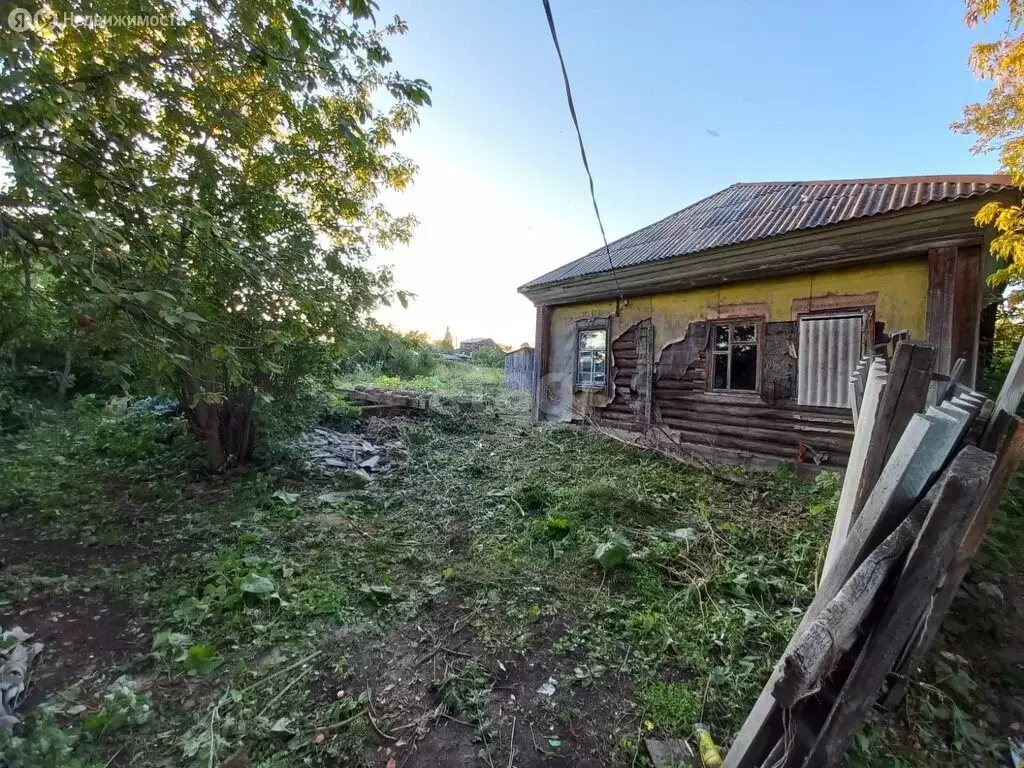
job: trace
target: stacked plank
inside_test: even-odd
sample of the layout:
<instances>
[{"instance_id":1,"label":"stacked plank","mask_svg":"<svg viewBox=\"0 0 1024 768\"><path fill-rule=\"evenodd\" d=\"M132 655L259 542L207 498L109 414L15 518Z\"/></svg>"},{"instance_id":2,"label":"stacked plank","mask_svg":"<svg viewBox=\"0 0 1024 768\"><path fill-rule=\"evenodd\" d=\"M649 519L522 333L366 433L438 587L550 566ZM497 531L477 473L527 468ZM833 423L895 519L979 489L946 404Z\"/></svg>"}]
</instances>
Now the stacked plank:
<instances>
[{"instance_id":1,"label":"stacked plank","mask_svg":"<svg viewBox=\"0 0 1024 768\"><path fill-rule=\"evenodd\" d=\"M1015 416L1024 388L1024 343L1019 349L1004 387L994 403L958 382L959 361L949 376L933 376L935 348L927 344L900 342L890 363L881 358L865 359L855 372L850 385L856 428L833 531L817 594L727 755L724 768L793 767L820 768L839 764L846 746L874 706L890 709L900 701L907 682L926 654L1024 453L1024 422Z\"/></svg>"},{"instance_id":2,"label":"stacked plank","mask_svg":"<svg viewBox=\"0 0 1024 768\"><path fill-rule=\"evenodd\" d=\"M354 389L343 389L338 392L349 403L360 407L362 416L375 416L379 417L422 414L429 409L429 396L413 392L398 390L388 390L379 388L359 386Z\"/></svg>"}]
</instances>

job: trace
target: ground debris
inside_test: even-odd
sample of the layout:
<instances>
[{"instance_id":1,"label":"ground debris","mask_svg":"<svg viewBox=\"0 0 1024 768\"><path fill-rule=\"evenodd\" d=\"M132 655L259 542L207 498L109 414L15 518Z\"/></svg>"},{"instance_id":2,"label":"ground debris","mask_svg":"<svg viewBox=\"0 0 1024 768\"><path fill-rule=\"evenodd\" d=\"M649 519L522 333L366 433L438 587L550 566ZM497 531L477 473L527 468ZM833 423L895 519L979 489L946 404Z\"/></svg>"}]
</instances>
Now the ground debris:
<instances>
[{"instance_id":1,"label":"ground debris","mask_svg":"<svg viewBox=\"0 0 1024 768\"><path fill-rule=\"evenodd\" d=\"M21 721L15 713L25 698L32 661L43 651L43 643L28 643L34 633L26 632L18 625L9 630L0 632L0 728L10 729Z\"/></svg>"},{"instance_id":2,"label":"ground debris","mask_svg":"<svg viewBox=\"0 0 1024 768\"><path fill-rule=\"evenodd\" d=\"M666 768L678 766L699 766L700 763L689 743L683 740L666 740L646 739L645 742L652 761L656 768Z\"/></svg>"},{"instance_id":3,"label":"ground debris","mask_svg":"<svg viewBox=\"0 0 1024 768\"><path fill-rule=\"evenodd\" d=\"M362 434L340 432L326 427L317 427L299 437L298 446L306 453L310 463L327 471L348 470L356 472L369 479L371 473L381 473L398 468L404 455L404 447L399 440L391 440L382 445L368 441Z\"/></svg>"}]
</instances>

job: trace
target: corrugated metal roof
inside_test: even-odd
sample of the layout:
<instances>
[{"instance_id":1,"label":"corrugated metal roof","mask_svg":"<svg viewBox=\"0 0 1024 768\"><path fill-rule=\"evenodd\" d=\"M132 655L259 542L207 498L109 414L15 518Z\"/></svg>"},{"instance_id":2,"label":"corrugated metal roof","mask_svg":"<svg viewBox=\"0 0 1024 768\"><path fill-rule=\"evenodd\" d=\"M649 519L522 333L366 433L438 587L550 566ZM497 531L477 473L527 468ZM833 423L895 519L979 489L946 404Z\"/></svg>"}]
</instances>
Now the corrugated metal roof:
<instances>
[{"instance_id":1,"label":"corrugated metal roof","mask_svg":"<svg viewBox=\"0 0 1024 768\"><path fill-rule=\"evenodd\" d=\"M700 252L724 246L768 238L788 233L897 211L931 202L951 201L1011 188L1009 177L1001 175L981 176L948 176L791 182L737 183L610 244L612 265L617 268ZM612 270L604 247L527 283L520 290Z\"/></svg>"}]
</instances>

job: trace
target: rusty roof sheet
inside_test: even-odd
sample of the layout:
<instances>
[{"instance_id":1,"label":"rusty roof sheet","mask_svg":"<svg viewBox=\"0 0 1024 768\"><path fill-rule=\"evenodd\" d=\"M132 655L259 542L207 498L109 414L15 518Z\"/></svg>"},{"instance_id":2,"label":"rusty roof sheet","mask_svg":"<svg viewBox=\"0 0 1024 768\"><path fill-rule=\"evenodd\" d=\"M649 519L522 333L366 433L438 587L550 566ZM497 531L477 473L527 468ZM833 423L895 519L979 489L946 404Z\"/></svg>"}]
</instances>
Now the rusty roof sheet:
<instances>
[{"instance_id":1,"label":"rusty roof sheet","mask_svg":"<svg viewBox=\"0 0 1024 768\"><path fill-rule=\"evenodd\" d=\"M737 183L610 244L612 265L617 268L702 252L716 248L897 211L927 203L962 199L1011 188L1009 177L1001 175L980 176L943 176L792 182ZM531 288L609 271L613 268L603 247L525 284L518 290L527 291Z\"/></svg>"}]
</instances>

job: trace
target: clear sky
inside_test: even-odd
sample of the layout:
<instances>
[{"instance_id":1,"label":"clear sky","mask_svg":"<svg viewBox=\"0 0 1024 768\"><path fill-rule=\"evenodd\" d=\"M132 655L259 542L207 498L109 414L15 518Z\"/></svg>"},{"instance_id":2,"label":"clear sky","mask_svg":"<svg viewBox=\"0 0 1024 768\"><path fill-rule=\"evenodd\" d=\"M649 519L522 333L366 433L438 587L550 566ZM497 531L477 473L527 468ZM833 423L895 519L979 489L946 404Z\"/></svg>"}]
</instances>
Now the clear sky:
<instances>
[{"instance_id":1,"label":"clear sky","mask_svg":"<svg viewBox=\"0 0 1024 768\"><path fill-rule=\"evenodd\" d=\"M966 29L962 3L951 0L720 0L700 2L685 0L551 0L609 240L624 235L735 182L995 172L996 158L970 155L971 140L948 130L966 102L982 99L987 88L966 69L971 42L998 37L1001 28ZM489 336L507 345L533 339L533 306L515 290L521 284L601 245L541 0L381 0L380 21L399 13L411 26L407 36L390 40L398 70L432 84L434 106L422 111L422 122L399 146L421 168L413 188L389 201L396 212L414 212L421 221L412 244L379 255L382 262L394 265L398 286L419 294L409 309L384 309L378 317L404 330L421 329L439 338L448 325L456 337Z\"/></svg>"}]
</instances>

